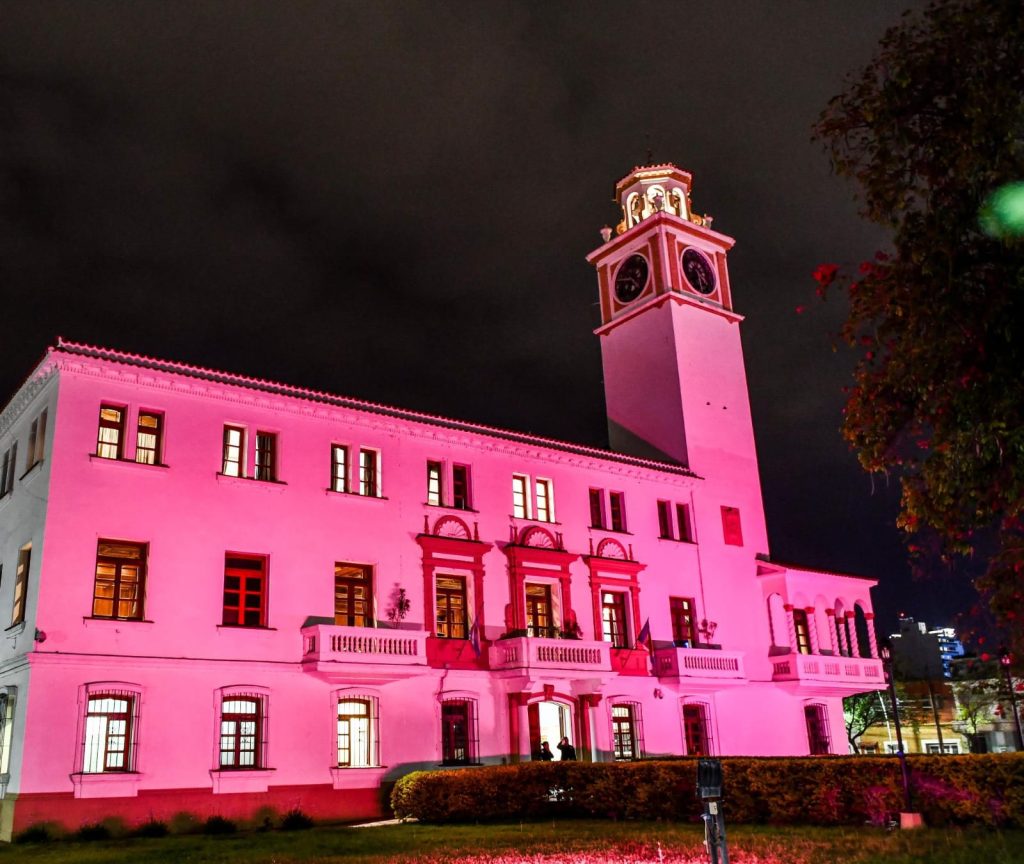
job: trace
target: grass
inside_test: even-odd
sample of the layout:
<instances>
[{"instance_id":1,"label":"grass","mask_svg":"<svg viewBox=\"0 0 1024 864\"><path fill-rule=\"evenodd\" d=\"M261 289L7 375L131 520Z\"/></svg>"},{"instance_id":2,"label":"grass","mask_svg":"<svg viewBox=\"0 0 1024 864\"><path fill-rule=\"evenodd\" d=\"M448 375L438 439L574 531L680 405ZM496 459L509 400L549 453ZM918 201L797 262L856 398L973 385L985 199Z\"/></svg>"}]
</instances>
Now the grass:
<instances>
[{"instance_id":1,"label":"grass","mask_svg":"<svg viewBox=\"0 0 1024 864\"><path fill-rule=\"evenodd\" d=\"M191 864L357 864L413 861L460 864L626 864L657 863L659 843L666 864L697 864L704 861L700 826L662 823L621 823L587 820L479 826L431 826L412 824L363 828L323 827L301 832L258 832L213 836L196 835L83 842L29 843L0 847L0 864ZM861 864L898 864L927 861L931 864L1016 864L1024 859L1024 831L937 829L889 833L873 828L850 829L736 826L728 829L730 857L733 864L829 864L839 861Z\"/></svg>"}]
</instances>

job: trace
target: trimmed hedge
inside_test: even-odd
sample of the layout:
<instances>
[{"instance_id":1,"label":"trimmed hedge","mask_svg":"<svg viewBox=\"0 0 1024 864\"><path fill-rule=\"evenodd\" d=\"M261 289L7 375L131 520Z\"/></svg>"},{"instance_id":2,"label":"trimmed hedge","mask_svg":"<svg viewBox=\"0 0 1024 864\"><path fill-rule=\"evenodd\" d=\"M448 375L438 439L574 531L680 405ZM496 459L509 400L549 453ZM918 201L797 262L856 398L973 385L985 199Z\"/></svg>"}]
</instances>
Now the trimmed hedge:
<instances>
[{"instance_id":1,"label":"trimmed hedge","mask_svg":"<svg viewBox=\"0 0 1024 864\"><path fill-rule=\"evenodd\" d=\"M547 817L555 815L623 819L690 821L698 818L702 808L695 796L696 759L667 759L627 763L533 762L517 765L416 772L399 779L392 793L391 806L398 818L414 817L425 822L474 822ZM893 756L796 758L723 758L725 816L732 823L840 825L886 822L903 808L899 761ZM915 807L930 825L969 824L1024 828L1024 753L982 755L908 757Z\"/></svg>"}]
</instances>

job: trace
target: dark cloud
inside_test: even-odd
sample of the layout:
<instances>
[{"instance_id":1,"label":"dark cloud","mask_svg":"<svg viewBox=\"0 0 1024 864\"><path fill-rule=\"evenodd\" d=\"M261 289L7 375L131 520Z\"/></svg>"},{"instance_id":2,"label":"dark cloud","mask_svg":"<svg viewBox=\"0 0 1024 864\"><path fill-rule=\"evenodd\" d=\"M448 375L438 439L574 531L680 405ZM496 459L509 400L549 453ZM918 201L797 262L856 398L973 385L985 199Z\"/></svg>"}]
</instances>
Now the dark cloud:
<instances>
[{"instance_id":1,"label":"dark cloud","mask_svg":"<svg viewBox=\"0 0 1024 864\"><path fill-rule=\"evenodd\" d=\"M960 601L951 593L896 603L907 574L893 524L895 492L873 492L837 432L850 359L830 350L844 310L815 302L809 273L822 261L857 261L885 240L858 220L850 189L831 176L809 126L848 72L867 62L883 29L898 20L903 2L563 2L559 3L379 2L58 3L6 2L0 44L0 284L3 293L4 351L0 389L10 393L55 334L594 444L605 443L594 282L583 256L598 243L598 227L617 218L610 201L614 181L652 152L694 172L694 206L739 241L729 260L737 308L746 315L744 338L773 550L778 557L888 579L879 597L889 620L897 607L946 621Z\"/></svg>"}]
</instances>

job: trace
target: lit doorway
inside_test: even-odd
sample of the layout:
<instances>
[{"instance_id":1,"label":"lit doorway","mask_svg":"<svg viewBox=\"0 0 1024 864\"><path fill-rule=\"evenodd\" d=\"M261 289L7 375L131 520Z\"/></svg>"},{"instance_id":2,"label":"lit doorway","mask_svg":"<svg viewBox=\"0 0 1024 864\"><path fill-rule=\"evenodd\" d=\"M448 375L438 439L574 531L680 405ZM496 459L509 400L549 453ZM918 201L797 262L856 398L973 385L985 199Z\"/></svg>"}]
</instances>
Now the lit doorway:
<instances>
[{"instance_id":1,"label":"lit doorway","mask_svg":"<svg viewBox=\"0 0 1024 864\"><path fill-rule=\"evenodd\" d=\"M562 737L567 737L577 750L581 744L574 737L571 707L554 701L531 702L528 706L528 715L530 731L530 746L533 759L538 759L541 749L541 743L546 740L557 761L558 755L557 746Z\"/></svg>"}]
</instances>

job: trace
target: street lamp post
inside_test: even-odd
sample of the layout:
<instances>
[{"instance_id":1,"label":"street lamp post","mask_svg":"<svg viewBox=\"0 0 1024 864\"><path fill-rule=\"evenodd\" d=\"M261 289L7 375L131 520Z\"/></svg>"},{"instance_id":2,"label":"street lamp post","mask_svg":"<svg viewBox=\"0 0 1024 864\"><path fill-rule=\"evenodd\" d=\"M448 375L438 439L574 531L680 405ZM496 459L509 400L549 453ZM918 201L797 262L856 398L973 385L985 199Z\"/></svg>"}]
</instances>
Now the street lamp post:
<instances>
[{"instance_id":1,"label":"street lamp post","mask_svg":"<svg viewBox=\"0 0 1024 864\"><path fill-rule=\"evenodd\" d=\"M893 671L893 664L891 650L887 644L880 648L880 653L888 686L898 747L897 754L900 762L904 799L905 812L912 813L912 803L908 769L905 752Z\"/></svg>"},{"instance_id":2,"label":"street lamp post","mask_svg":"<svg viewBox=\"0 0 1024 864\"><path fill-rule=\"evenodd\" d=\"M1003 649L1000 658L1000 663L1004 671L1005 676L1010 699L1011 710L1015 724L1017 740L1015 746L1018 751L1024 750L1024 734L1022 734L1020 714L1018 713L1014 686L1011 671L1012 656Z\"/></svg>"}]
</instances>

